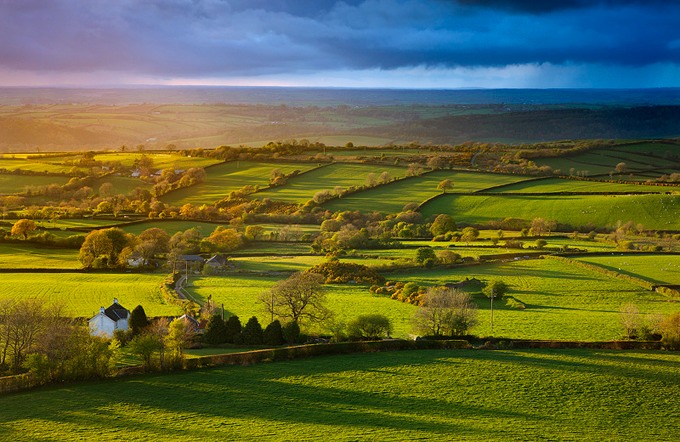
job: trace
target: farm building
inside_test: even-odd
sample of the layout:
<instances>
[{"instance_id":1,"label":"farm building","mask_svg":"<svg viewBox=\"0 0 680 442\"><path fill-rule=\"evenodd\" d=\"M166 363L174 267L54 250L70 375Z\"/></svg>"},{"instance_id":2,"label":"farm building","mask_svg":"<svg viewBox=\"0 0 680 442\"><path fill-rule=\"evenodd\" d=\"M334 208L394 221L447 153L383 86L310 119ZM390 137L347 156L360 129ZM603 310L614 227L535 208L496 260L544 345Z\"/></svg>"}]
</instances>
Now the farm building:
<instances>
[{"instance_id":1,"label":"farm building","mask_svg":"<svg viewBox=\"0 0 680 442\"><path fill-rule=\"evenodd\" d=\"M108 337L113 337L115 330L128 330L128 322L130 314L130 311L120 305L117 298L114 298L112 305L107 308L101 307L100 312L88 321L90 332L92 335L96 335Z\"/></svg>"},{"instance_id":2,"label":"farm building","mask_svg":"<svg viewBox=\"0 0 680 442\"><path fill-rule=\"evenodd\" d=\"M215 255L209 259L205 262L205 266L207 266L211 267L215 269L223 269L227 263L227 258L224 257L220 255Z\"/></svg>"}]
</instances>

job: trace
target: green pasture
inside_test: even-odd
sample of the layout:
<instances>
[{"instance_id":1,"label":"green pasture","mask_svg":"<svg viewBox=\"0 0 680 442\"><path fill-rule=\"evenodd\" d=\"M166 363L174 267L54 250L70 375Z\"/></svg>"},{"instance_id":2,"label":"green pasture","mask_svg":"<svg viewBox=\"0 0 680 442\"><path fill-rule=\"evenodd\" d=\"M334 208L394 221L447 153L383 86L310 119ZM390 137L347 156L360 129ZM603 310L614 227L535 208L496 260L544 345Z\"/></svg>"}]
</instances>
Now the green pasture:
<instances>
[{"instance_id":1,"label":"green pasture","mask_svg":"<svg viewBox=\"0 0 680 442\"><path fill-rule=\"evenodd\" d=\"M131 310L138 305L142 305L149 316L180 315L182 310L177 306L168 304L163 298L159 288L167 275L125 273L2 273L4 288L0 293L0 299L18 299L30 297L44 300L46 304L61 307L63 315L78 317L90 317L97 313L101 306L108 307L115 296L122 305Z\"/></svg>"},{"instance_id":2,"label":"green pasture","mask_svg":"<svg viewBox=\"0 0 680 442\"><path fill-rule=\"evenodd\" d=\"M210 294L218 307L223 304L227 312L238 315L244 324L251 316L257 316L263 326L271 322L271 318L265 312L263 307L258 301L259 296L267 292L279 279L285 279L285 276L274 277L237 275L231 275L220 277L197 277L191 279L191 285L188 289L194 298L200 301L205 301ZM385 297L372 296L368 291L368 287L363 285L345 284L347 285L331 285L327 286L328 307L334 312L337 321L344 322L350 321L362 314L373 313L381 313L390 318L394 326L394 336L401 337L406 337L411 331L410 321L416 307L398 302Z\"/></svg>"},{"instance_id":3,"label":"green pasture","mask_svg":"<svg viewBox=\"0 0 680 442\"><path fill-rule=\"evenodd\" d=\"M252 241L247 243L244 247L233 253L233 255L244 256L255 255L259 256L274 255L303 255L312 253L309 242L282 242L260 241Z\"/></svg>"},{"instance_id":4,"label":"green pasture","mask_svg":"<svg viewBox=\"0 0 680 442\"><path fill-rule=\"evenodd\" d=\"M626 222L630 220L643 225L646 229L665 230L680 230L680 220L677 215L680 211L680 195L631 195L609 196L599 195L555 196L524 196L508 195L504 196L472 195L445 195L429 202L422 207L421 211L425 217L446 213L452 215L458 222L475 223L482 223L509 217L530 220L537 217L553 220L573 226L615 226L618 221Z\"/></svg>"},{"instance_id":5,"label":"green pasture","mask_svg":"<svg viewBox=\"0 0 680 442\"><path fill-rule=\"evenodd\" d=\"M72 249L45 248L29 245L10 243L0 243L0 268L5 269L32 269L49 268L78 269L82 267L78 259L78 250Z\"/></svg>"},{"instance_id":6,"label":"green pasture","mask_svg":"<svg viewBox=\"0 0 680 442\"><path fill-rule=\"evenodd\" d=\"M98 192L101 185L105 183L110 183L112 186L112 194L122 194L126 195L136 189L134 188L150 189L151 185L137 178L118 176L106 176L95 181L92 186L95 192Z\"/></svg>"},{"instance_id":7,"label":"green pasture","mask_svg":"<svg viewBox=\"0 0 680 442\"><path fill-rule=\"evenodd\" d=\"M543 193L568 192L648 192L663 193L675 190L680 191L680 187L666 187L638 184L632 184L612 183L596 181L584 181L554 178L549 179L516 183L507 185L500 188L489 190L493 193L520 192Z\"/></svg>"},{"instance_id":8,"label":"green pasture","mask_svg":"<svg viewBox=\"0 0 680 442\"><path fill-rule=\"evenodd\" d=\"M209 158L184 156L176 153L165 153L143 152L134 153L130 152L123 152L119 153L104 153L95 155L94 159L98 161L107 162L119 162L123 165L129 167L133 165L135 161L140 159L143 155L153 160L153 167L156 169L164 169L172 167L182 169L186 169L194 167L204 167L219 163L219 160Z\"/></svg>"},{"instance_id":9,"label":"green pasture","mask_svg":"<svg viewBox=\"0 0 680 442\"><path fill-rule=\"evenodd\" d=\"M109 219L89 218L77 218L75 219L66 219L44 220L36 220L36 225L40 227L58 229L81 228L89 228L96 229L104 226L115 225L126 225L125 220L124 222Z\"/></svg>"},{"instance_id":10,"label":"green pasture","mask_svg":"<svg viewBox=\"0 0 680 442\"><path fill-rule=\"evenodd\" d=\"M300 256L290 255L282 255L280 256L235 257L229 260L230 264L234 265L239 270L262 272L286 272L303 271L315 265L326 261L325 257L321 256L314 256L304 255Z\"/></svg>"},{"instance_id":11,"label":"green pasture","mask_svg":"<svg viewBox=\"0 0 680 442\"><path fill-rule=\"evenodd\" d=\"M213 223L182 220L150 220L144 222L120 226L125 232L137 235L151 228L159 228L165 231L171 236L178 232L185 231L192 228L196 228L202 236L209 236L221 223ZM223 224L229 227L229 223Z\"/></svg>"},{"instance_id":12,"label":"green pasture","mask_svg":"<svg viewBox=\"0 0 680 442\"><path fill-rule=\"evenodd\" d=\"M420 176L397 181L330 201L323 206L332 211L350 210L373 211L387 213L399 213L405 205L411 203L419 204L443 191L436 189L441 181L448 179L452 181L454 186L451 192L476 192L493 186L525 180L527 177L497 174L453 171L435 171Z\"/></svg>"},{"instance_id":13,"label":"green pasture","mask_svg":"<svg viewBox=\"0 0 680 442\"><path fill-rule=\"evenodd\" d=\"M575 258L581 261L597 265L605 268L611 270L641 278L655 283L664 284L680 284L680 255L629 255L613 254L610 256L603 256L583 257Z\"/></svg>"},{"instance_id":14,"label":"green pasture","mask_svg":"<svg viewBox=\"0 0 680 442\"><path fill-rule=\"evenodd\" d=\"M330 356L249 366L230 366L187 372L152 375L48 388L0 397L0 431L7 440L52 440L147 441L162 436L180 441L250 440L311 440L331 438L338 441L373 440L574 440L585 441L676 440L680 419L675 411L680 390L680 355L674 353L594 350L574 350L505 350L501 351L437 350L390 352Z\"/></svg>"},{"instance_id":15,"label":"green pasture","mask_svg":"<svg viewBox=\"0 0 680 442\"><path fill-rule=\"evenodd\" d=\"M11 171L16 170L23 170L42 173L69 173L72 168L72 166L58 164L54 164L50 162L27 159L16 159L0 158L0 169L6 169ZM25 177L17 177L21 179ZM29 176L24 178L30 178Z\"/></svg>"},{"instance_id":16,"label":"green pasture","mask_svg":"<svg viewBox=\"0 0 680 442\"><path fill-rule=\"evenodd\" d=\"M635 143L637 144L621 145L610 148L615 151L630 152L638 154L654 154L655 156L663 158L668 154L676 154L680 153L680 144L656 143Z\"/></svg>"},{"instance_id":17,"label":"green pasture","mask_svg":"<svg viewBox=\"0 0 680 442\"><path fill-rule=\"evenodd\" d=\"M448 269L405 271L385 275L388 280L416 282L420 285L435 286L475 277L484 282L496 279L505 281L511 288L509 295L524 303L526 308L522 310L508 305L503 301L494 303L494 326L493 335L512 338L574 340L592 341L617 339L623 336L619 310L623 304L634 303L649 320L658 314L668 314L680 310L680 304L658 293L649 291L631 283L554 260L533 259ZM479 308L479 325L471 332L482 336L491 335L489 299L478 293L475 298Z\"/></svg>"},{"instance_id":18,"label":"green pasture","mask_svg":"<svg viewBox=\"0 0 680 442\"><path fill-rule=\"evenodd\" d=\"M0 194L5 195L23 193L26 189L26 187L35 186L46 186L52 184L62 185L69 181L69 177L55 176L34 175L36 176L24 175L0 174Z\"/></svg>"},{"instance_id":19,"label":"green pasture","mask_svg":"<svg viewBox=\"0 0 680 442\"><path fill-rule=\"evenodd\" d=\"M346 163L335 163L318 168L303 175L289 179L286 185L258 192L254 196L259 199L268 198L290 202L303 203L312 199L315 193L321 190L328 190L333 191L337 186L346 189L352 186L365 186L368 175L373 172L377 179L382 172L387 171L392 178L403 177L406 171L400 167L380 165L370 165Z\"/></svg>"},{"instance_id":20,"label":"green pasture","mask_svg":"<svg viewBox=\"0 0 680 442\"><path fill-rule=\"evenodd\" d=\"M173 191L160 198L164 203L179 206L189 203L196 205L212 203L225 197L231 192L239 189L246 185L265 187L269 185L270 174L273 170L277 169L286 174L291 173L296 170L305 171L317 166L315 164L301 163L287 163L235 161L212 167L206 170L207 176L206 181L197 185ZM254 195L260 198L261 192Z\"/></svg>"}]
</instances>

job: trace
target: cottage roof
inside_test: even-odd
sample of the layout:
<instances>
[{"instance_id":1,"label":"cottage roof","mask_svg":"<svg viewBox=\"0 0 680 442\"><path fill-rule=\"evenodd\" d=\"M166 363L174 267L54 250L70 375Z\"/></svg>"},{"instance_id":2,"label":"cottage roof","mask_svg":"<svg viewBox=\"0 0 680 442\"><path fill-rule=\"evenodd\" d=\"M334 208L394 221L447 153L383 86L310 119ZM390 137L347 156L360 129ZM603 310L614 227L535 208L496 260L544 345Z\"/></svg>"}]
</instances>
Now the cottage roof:
<instances>
[{"instance_id":1,"label":"cottage roof","mask_svg":"<svg viewBox=\"0 0 680 442\"><path fill-rule=\"evenodd\" d=\"M114 299L114 303L110 306L104 310L104 314L108 317L114 321L117 321L123 319L128 319L130 313L127 309L120 305L116 299Z\"/></svg>"},{"instance_id":2,"label":"cottage roof","mask_svg":"<svg viewBox=\"0 0 680 442\"><path fill-rule=\"evenodd\" d=\"M227 263L227 259L221 255L214 255L214 256L207 260L205 264L211 264L224 265Z\"/></svg>"},{"instance_id":3,"label":"cottage roof","mask_svg":"<svg viewBox=\"0 0 680 442\"><path fill-rule=\"evenodd\" d=\"M204 260L205 259L198 255L182 255L181 258L182 261L193 262L203 262Z\"/></svg>"}]
</instances>

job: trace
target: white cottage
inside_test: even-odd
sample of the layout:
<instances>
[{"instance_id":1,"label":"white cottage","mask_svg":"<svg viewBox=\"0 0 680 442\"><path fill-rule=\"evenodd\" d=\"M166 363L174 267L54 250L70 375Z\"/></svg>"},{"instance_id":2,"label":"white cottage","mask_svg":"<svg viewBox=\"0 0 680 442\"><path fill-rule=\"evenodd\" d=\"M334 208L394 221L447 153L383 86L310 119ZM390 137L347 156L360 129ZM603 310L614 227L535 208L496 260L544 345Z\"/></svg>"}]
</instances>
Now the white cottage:
<instances>
[{"instance_id":1,"label":"white cottage","mask_svg":"<svg viewBox=\"0 0 680 442\"><path fill-rule=\"evenodd\" d=\"M120 305L117 298L114 298L112 305L107 308L101 307L100 312L88 321L91 335L98 335L112 338L115 330L122 330L126 331L129 327L128 323L130 315L130 311Z\"/></svg>"}]
</instances>

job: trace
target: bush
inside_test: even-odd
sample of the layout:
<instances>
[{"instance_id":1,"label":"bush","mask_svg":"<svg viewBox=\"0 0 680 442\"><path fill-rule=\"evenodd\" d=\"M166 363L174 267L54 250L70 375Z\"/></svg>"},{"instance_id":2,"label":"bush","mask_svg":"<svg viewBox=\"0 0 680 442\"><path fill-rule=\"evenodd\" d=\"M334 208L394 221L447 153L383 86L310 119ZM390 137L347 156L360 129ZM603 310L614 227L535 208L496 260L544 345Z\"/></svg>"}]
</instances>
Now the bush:
<instances>
[{"instance_id":1,"label":"bush","mask_svg":"<svg viewBox=\"0 0 680 442\"><path fill-rule=\"evenodd\" d=\"M659 327L662 337L662 342L667 349L674 350L680 350L680 312L677 312L670 315L666 316L660 324Z\"/></svg>"},{"instance_id":2,"label":"bush","mask_svg":"<svg viewBox=\"0 0 680 442\"><path fill-rule=\"evenodd\" d=\"M240 340L241 330L242 328L240 320L237 315L233 315L226 319L225 326L225 337L223 342L232 343L236 343Z\"/></svg>"},{"instance_id":3,"label":"bush","mask_svg":"<svg viewBox=\"0 0 680 442\"><path fill-rule=\"evenodd\" d=\"M293 321L285 325L282 330L283 337L287 344L292 345L300 342L300 329L298 323Z\"/></svg>"},{"instance_id":4,"label":"bush","mask_svg":"<svg viewBox=\"0 0 680 442\"><path fill-rule=\"evenodd\" d=\"M354 281L358 283L375 284L382 284L384 281L384 277L375 271L364 265L349 263L345 263L337 261L333 261L316 265L306 272L320 274L325 277L325 283L345 283L350 281Z\"/></svg>"},{"instance_id":5,"label":"bush","mask_svg":"<svg viewBox=\"0 0 680 442\"><path fill-rule=\"evenodd\" d=\"M389 337L392 330L392 326L389 319L385 316L380 314L370 314L366 315L362 315L348 324L348 333L351 339L363 339L374 340L381 339L385 337Z\"/></svg>"},{"instance_id":6,"label":"bush","mask_svg":"<svg viewBox=\"0 0 680 442\"><path fill-rule=\"evenodd\" d=\"M267 345L275 346L279 346L285 343L283 332L281 324L278 320L274 320L273 322L268 325L265 329L263 333L263 343Z\"/></svg>"},{"instance_id":7,"label":"bush","mask_svg":"<svg viewBox=\"0 0 680 442\"><path fill-rule=\"evenodd\" d=\"M252 316L248 321L242 331L241 336L241 342L246 345L259 345L263 343L263 330L256 316Z\"/></svg>"}]
</instances>

